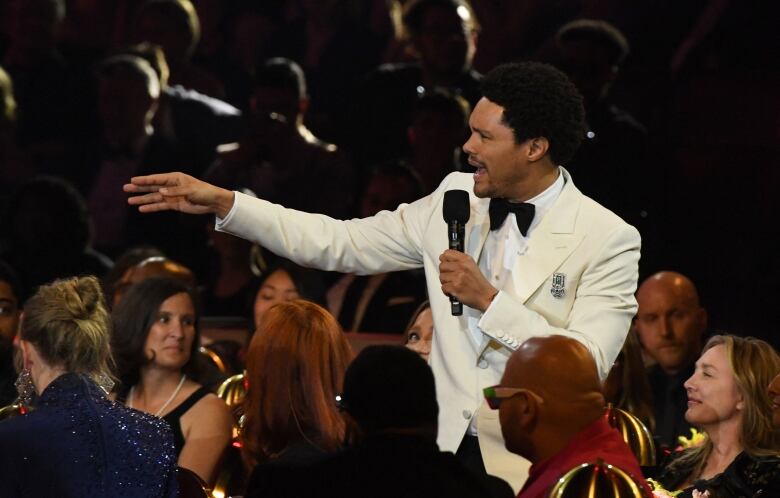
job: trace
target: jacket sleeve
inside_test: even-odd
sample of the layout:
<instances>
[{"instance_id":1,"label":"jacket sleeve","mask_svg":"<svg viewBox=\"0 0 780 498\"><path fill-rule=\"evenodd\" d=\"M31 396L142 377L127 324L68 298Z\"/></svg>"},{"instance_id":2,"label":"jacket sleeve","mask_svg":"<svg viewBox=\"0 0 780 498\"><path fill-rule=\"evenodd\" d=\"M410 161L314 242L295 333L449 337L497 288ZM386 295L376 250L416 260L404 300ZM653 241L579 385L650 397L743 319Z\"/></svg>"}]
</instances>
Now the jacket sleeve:
<instances>
[{"instance_id":1,"label":"jacket sleeve","mask_svg":"<svg viewBox=\"0 0 780 498\"><path fill-rule=\"evenodd\" d=\"M370 274L419 268L423 265L423 235L430 218L434 214L448 183L446 179L435 192L410 204L402 204L394 211L383 211L374 216L362 219L338 220L323 215L301 212L236 192L233 210L223 219L217 219L216 229L233 234L259 244L278 255L285 257L300 265L325 270L364 274Z\"/></svg>"},{"instance_id":2,"label":"jacket sleeve","mask_svg":"<svg viewBox=\"0 0 780 498\"><path fill-rule=\"evenodd\" d=\"M562 335L574 338L584 344L590 351L596 361L601 380L605 379L624 342L637 307L634 295L638 277L638 264L640 252L640 237L636 229L625 223L608 234L601 248L587 265L580 279L574 302L565 327L555 327L550 325L543 315L520 302L506 292L500 292L480 319L478 326L486 334L511 349L515 349L526 340L532 337Z\"/></svg>"}]
</instances>

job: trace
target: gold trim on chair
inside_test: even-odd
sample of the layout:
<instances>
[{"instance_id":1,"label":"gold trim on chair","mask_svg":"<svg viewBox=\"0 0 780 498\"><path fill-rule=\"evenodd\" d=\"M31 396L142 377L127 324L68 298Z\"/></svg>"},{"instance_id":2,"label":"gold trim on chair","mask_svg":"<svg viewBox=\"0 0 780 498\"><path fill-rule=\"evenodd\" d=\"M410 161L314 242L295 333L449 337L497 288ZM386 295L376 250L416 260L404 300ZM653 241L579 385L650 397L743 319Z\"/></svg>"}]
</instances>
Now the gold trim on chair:
<instances>
[{"instance_id":1,"label":"gold trim on chair","mask_svg":"<svg viewBox=\"0 0 780 498\"><path fill-rule=\"evenodd\" d=\"M650 498L645 491L627 472L600 459L596 463L582 464L567 472L557 480L547 496L553 498Z\"/></svg>"},{"instance_id":2,"label":"gold trim on chair","mask_svg":"<svg viewBox=\"0 0 780 498\"><path fill-rule=\"evenodd\" d=\"M0 408L0 420L3 420L25 414L28 410L21 404L12 404L4 407Z\"/></svg>"},{"instance_id":3,"label":"gold trim on chair","mask_svg":"<svg viewBox=\"0 0 780 498\"><path fill-rule=\"evenodd\" d=\"M202 355L215 365L222 374L227 373L227 369L221 357L215 352L209 348L204 346L200 346L199 351L201 355Z\"/></svg>"},{"instance_id":4,"label":"gold trim on chair","mask_svg":"<svg viewBox=\"0 0 780 498\"><path fill-rule=\"evenodd\" d=\"M641 420L629 412L625 410L615 407L611 403L607 405L607 412L606 414L609 425L616 429L620 432L623 439L628 445L636 457L640 466L654 466L656 463L656 449L652 435L649 430Z\"/></svg>"}]
</instances>

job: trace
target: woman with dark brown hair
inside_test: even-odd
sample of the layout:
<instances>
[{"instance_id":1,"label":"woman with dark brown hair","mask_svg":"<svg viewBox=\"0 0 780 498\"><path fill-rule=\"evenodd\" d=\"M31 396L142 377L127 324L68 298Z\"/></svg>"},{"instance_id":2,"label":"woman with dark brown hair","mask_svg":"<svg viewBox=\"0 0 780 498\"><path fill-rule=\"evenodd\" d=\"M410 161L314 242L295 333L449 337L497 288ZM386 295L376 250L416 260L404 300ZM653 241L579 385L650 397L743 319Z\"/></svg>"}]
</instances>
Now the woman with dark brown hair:
<instances>
[{"instance_id":1,"label":"woman with dark brown hair","mask_svg":"<svg viewBox=\"0 0 780 498\"><path fill-rule=\"evenodd\" d=\"M293 300L274 305L265 313L259 329L252 338L247 356L247 376L249 388L244 406L245 420L242 432L242 454L247 467L254 470L248 487L247 497L262 488L264 472L277 465L294 465L312 462L340 448L346 436L346 424L336 405L336 394L341 391L345 370L354 355L338 323L330 313L319 305L303 300Z\"/></svg>"},{"instance_id":2,"label":"woman with dark brown hair","mask_svg":"<svg viewBox=\"0 0 780 498\"><path fill-rule=\"evenodd\" d=\"M179 466L193 471L209 484L215 478L219 463L232 435L232 416L224 402L198 383L199 316L195 292L183 283L169 278L153 277L131 286L113 312L114 330L112 344L121 384L117 398L127 406L160 417L168 423L173 431Z\"/></svg>"},{"instance_id":3,"label":"woman with dark brown hair","mask_svg":"<svg viewBox=\"0 0 780 498\"><path fill-rule=\"evenodd\" d=\"M651 432L655 430L655 419L653 411L652 394L641 354L641 347L637 336L634 330L630 330L607 378L604 382L604 393L606 401L612 404L616 407L627 411L640 419Z\"/></svg>"}]
</instances>

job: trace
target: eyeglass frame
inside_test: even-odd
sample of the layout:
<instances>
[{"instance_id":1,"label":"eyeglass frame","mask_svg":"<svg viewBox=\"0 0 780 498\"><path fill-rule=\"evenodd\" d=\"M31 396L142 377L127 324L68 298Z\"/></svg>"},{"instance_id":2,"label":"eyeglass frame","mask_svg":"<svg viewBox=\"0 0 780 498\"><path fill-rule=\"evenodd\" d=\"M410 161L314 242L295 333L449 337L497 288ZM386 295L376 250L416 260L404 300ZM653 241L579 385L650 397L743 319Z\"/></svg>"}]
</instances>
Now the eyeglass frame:
<instances>
[{"instance_id":1,"label":"eyeglass frame","mask_svg":"<svg viewBox=\"0 0 780 498\"><path fill-rule=\"evenodd\" d=\"M494 410L498 410L502 401L510 398L522 393L527 393L536 400L539 404L543 404L544 400L538 393L526 388L516 388L502 387L500 384L483 388L483 395L490 409Z\"/></svg>"}]
</instances>

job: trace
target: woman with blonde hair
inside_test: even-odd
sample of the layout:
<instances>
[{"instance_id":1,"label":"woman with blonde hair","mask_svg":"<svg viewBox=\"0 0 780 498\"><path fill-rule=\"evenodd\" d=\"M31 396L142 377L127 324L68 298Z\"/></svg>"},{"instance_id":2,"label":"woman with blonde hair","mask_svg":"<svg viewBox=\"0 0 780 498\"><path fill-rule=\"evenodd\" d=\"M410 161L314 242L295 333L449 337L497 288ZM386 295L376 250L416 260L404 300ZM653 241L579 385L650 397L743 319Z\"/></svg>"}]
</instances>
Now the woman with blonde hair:
<instances>
[{"instance_id":1,"label":"woman with blonde hair","mask_svg":"<svg viewBox=\"0 0 780 498\"><path fill-rule=\"evenodd\" d=\"M253 336L247 355L247 378L249 388L244 406L245 420L242 432L242 454L248 468L254 468L246 496L262 491L263 473L278 465L295 465L313 462L341 448L347 433L346 423L336 405L336 396L341 390L345 371L352 358L352 351L336 319L321 306L304 300L293 300L274 305L265 313L259 329Z\"/></svg>"},{"instance_id":2,"label":"woman with blonde hair","mask_svg":"<svg viewBox=\"0 0 780 498\"><path fill-rule=\"evenodd\" d=\"M101 288L95 276L55 281L42 287L26 302L19 335L24 368L17 383L22 401L29 403L36 396L33 410L27 414L0 422L0 480L3 497L94 497L119 496L142 497L176 497L176 463L171 430L162 420L131 410L105 397L111 386L110 319L105 307Z\"/></svg>"},{"instance_id":3,"label":"woman with blonde hair","mask_svg":"<svg viewBox=\"0 0 780 498\"><path fill-rule=\"evenodd\" d=\"M688 408L685 414L686 420L703 431L705 438L701 445L686 450L675 456L663 468L657 480L666 488L684 490L680 498L698 495L716 497L759 496L780 496L780 431L773 426L770 402L766 395L766 387L780 368L780 358L770 345L761 340L727 335L716 335L707 342L698 361L693 376L684 383L688 396Z\"/></svg>"}]
</instances>

